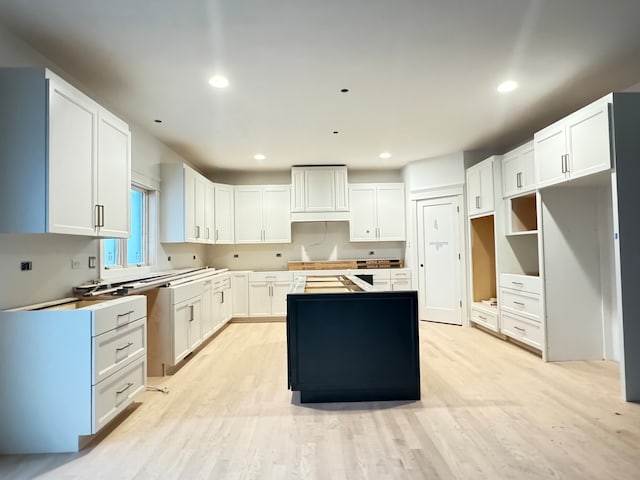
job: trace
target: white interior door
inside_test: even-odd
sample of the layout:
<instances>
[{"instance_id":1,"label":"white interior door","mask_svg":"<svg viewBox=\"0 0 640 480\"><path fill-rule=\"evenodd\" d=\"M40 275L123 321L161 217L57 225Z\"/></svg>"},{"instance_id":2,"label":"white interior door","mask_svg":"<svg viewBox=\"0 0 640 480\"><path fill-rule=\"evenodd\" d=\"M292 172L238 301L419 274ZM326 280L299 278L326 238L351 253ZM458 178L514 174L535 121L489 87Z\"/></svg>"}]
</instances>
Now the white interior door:
<instances>
[{"instance_id":1,"label":"white interior door","mask_svg":"<svg viewBox=\"0 0 640 480\"><path fill-rule=\"evenodd\" d=\"M462 325L461 286L460 232L459 211L460 201L458 196L453 196L434 199L417 201L419 296L420 319L438 322Z\"/></svg>"}]
</instances>

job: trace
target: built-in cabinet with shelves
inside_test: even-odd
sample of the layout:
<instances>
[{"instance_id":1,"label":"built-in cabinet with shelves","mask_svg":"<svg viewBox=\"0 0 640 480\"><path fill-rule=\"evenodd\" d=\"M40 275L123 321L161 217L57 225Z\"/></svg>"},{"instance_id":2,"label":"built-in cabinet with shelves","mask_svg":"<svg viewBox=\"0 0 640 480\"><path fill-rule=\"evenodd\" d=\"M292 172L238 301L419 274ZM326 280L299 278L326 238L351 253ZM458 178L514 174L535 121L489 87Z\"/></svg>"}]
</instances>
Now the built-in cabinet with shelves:
<instances>
[{"instance_id":1,"label":"built-in cabinet with shelves","mask_svg":"<svg viewBox=\"0 0 640 480\"><path fill-rule=\"evenodd\" d=\"M2 433L0 437L0 454L78 451L83 446L80 437L97 433L126 408L145 390L147 333L146 326L146 304L144 296L130 296L111 300L80 300L71 297L47 306L42 304L0 312L0 361L11 368L0 369L0 383L3 387L0 415L2 419Z\"/></svg>"},{"instance_id":2,"label":"built-in cabinet with shelves","mask_svg":"<svg viewBox=\"0 0 640 480\"><path fill-rule=\"evenodd\" d=\"M290 185L263 186L235 186L235 243L239 244L246 243L291 243L290 192Z\"/></svg>"},{"instance_id":3,"label":"built-in cabinet with shelves","mask_svg":"<svg viewBox=\"0 0 640 480\"><path fill-rule=\"evenodd\" d=\"M403 183L382 183L378 184L349 184L350 209L349 220L350 241L355 242L384 241L402 241L406 240L405 225L405 192Z\"/></svg>"},{"instance_id":4,"label":"built-in cabinet with shelves","mask_svg":"<svg viewBox=\"0 0 640 480\"><path fill-rule=\"evenodd\" d=\"M510 197L529 192L535 189L536 182L535 177L534 148L533 140L506 153L502 157L502 181L503 197Z\"/></svg>"},{"instance_id":5,"label":"built-in cabinet with shelves","mask_svg":"<svg viewBox=\"0 0 640 480\"><path fill-rule=\"evenodd\" d=\"M121 238L129 237L130 167L130 133L128 125L81 92L47 69L38 67L0 69L0 99L2 104L1 121L12 128L0 128L0 203L13 206L0 211L0 233L54 233Z\"/></svg>"},{"instance_id":6,"label":"built-in cabinet with shelves","mask_svg":"<svg viewBox=\"0 0 640 480\"><path fill-rule=\"evenodd\" d=\"M291 221L309 221L348 220L349 203L347 173L347 166L306 166L304 167L292 167Z\"/></svg>"},{"instance_id":7,"label":"built-in cabinet with shelves","mask_svg":"<svg viewBox=\"0 0 640 480\"><path fill-rule=\"evenodd\" d=\"M610 125L609 114L609 107L612 96L608 95L553 124L535 133L534 139L536 174L536 182L539 188L599 172L611 168L609 129Z\"/></svg>"}]
</instances>

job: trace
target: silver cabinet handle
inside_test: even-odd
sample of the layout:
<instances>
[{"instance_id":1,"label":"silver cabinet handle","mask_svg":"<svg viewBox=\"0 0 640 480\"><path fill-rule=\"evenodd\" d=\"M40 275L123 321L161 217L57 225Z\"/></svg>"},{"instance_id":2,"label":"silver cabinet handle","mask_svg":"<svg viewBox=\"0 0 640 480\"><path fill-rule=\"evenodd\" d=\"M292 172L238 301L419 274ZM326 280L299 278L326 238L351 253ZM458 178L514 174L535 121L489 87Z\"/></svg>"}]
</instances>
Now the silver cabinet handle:
<instances>
[{"instance_id":1,"label":"silver cabinet handle","mask_svg":"<svg viewBox=\"0 0 640 480\"><path fill-rule=\"evenodd\" d=\"M116 348L116 351L120 351L124 350L133 345L133 342L128 342L127 344Z\"/></svg>"},{"instance_id":2,"label":"silver cabinet handle","mask_svg":"<svg viewBox=\"0 0 640 480\"><path fill-rule=\"evenodd\" d=\"M515 285L523 286L523 283L521 282L512 281L511 283Z\"/></svg>"},{"instance_id":3,"label":"silver cabinet handle","mask_svg":"<svg viewBox=\"0 0 640 480\"><path fill-rule=\"evenodd\" d=\"M95 219L94 226L97 227L104 227L104 205L99 204L95 204Z\"/></svg>"},{"instance_id":4,"label":"silver cabinet handle","mask_svg":"<svg viewBox=\"0 0 640 480\"><path fill-rule=\"evenodd\" d=\"M194 321L194 305L190 305L190 317L189 321L192 322Z\"/></svg>"},{"instance_id":5,"label":"silver cabinet handle","mask_svg":"<svg viewBox=\"0 0 640 480\"><path fill-rule=\"evenodd\" d=\"M215 230L215 241L218 241L219 237L219 233L217 227Z\"/></svg>"},{"instance_id":6,"label":"silver cabinet handle","mask_svg":"<svg viewBox=\"0 0 640 480\"><path fill-rule=\"evenodd\" d=\"M514 304L517 305L524 307L526 305L523 302L513 301Z\"/></svg>"},{"instance_id":7,"label":"silver cabinet handle","mask_svg":"<svg viewBox=\"0 0 640 480\"><path fill-rule=\"evenodd\" d=\"M522 172L518 172L516 177L517 181L517 188L522 188Z\"/></svg>"},{"instance_id":8,"label":"silver cabinet handle","mask_svg":"<svg viewBox=\"0 0 640 480\"><path fill-rule=\"evenodd\" d=\"M478 315L478 319L479 318L486 321L488 319L484 316L480 315Z\"/></svg>"},{"instance_id":9,"label":"silver cabinet handle","mask_svg":"<svg viewBox=\"0 0 640 480\"><path fill-rule=\"evenodd\" d=\"M476 204L476 208L479 209L480 207L480 196L476 196L475 198L476 198L475 202Z\"/></svg>"},{"instance_id":10,"label":"silver cabinet handle","mask_svg":"<svg viewBox=\"0 0 640 480\"><path fill-rule=\"evenodd\" d=\"M206 227L206 239L210 239L210 228L208 227Z\"/></svg>"},{"instance_id":11,"label":"silver cabinet handle","mask_svg":"<svg viewBox=\"0 0 640 480\"><path fill-rule=\"evenodd\" d=\"M130 314L134 313L134 310L129 310L129 311L125 313L117 314L117 318L118 318L130 315Z\"/></svg>"},{"instance_id":12,"label":"silver cabinet handle","mask_svg":"<svg viewBox=\"0 0 640 480\"><path fill-rule=\"evenodd\" d=\"M104 211L105 213L105 209L104 205L101 205L101 225L99 226L104 227L105 225L105 216Z\"/></svg>"},{"instance_id":13,"label":"silver cabinet handle","mask_svg":"<svg viewBox=\"0 0 640 480\"><path fill-rule=\"evenodd\" d=\"M517 330L522 332L526 332L526 330L524 328L516 326L512 327Z\"/></svg>"},{"instance_id":14,"label":"silver cabinet handle","mask_svg":"<svg viewBox=\"0 0 640 480\"><path fill-rule=\"evenodd\" d=\"M123 393L131 387L133 386L133 384L132 382L128 382L127 385L120 390L116 391L116 394L121 394Z\"/></svg>"},{"instance_id":15,"label":"silver cabinet handle","mask_svg":"<svg viewBox=\"0 0 640 480\"><path fill-rule=\"evenodd\" d=\"M224 298L224 291L221 291L221 304L224 304L225 303Z\"/></svg>"}]
</instances>

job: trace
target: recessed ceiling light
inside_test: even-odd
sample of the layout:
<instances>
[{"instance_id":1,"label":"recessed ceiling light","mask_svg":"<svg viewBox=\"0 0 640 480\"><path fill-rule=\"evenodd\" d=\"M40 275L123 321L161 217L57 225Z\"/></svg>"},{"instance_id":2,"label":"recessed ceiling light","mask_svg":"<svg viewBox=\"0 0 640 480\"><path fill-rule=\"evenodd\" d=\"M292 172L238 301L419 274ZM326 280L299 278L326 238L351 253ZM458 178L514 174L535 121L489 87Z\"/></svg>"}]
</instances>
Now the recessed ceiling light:
<instances>
[{"instance_id":1,"label":"recessed ceiling light","mask_svg":"<svg viewBox=\"0 0 640 480\"><path fill-rule=\"evenodd\" d=\"M259 161L267 159L266 158L266 156L262 154L256 154L255 156L254 154L254 159Z\"/></svg>"},{"instance_id":2,"label":"recessed ceiling light","mask_svg":"<svg viewBox=\"0 0 640 480\"><path fill-rule=\"evenodd\" d=\"M388 152L383 152L378 156L382 159L386 159L391 157L391 154Z\"/></svg>"},{"instance_id":3,"label":"recessed ceiling light","mask_svg":"<svg viewBox=\"0 0 640 480\"><path fill-rule=\"evenodd\" d=\"M229 83L228 79L226 77L219 75L215 75L209 79L209 84L215 88L224 88L228 87Z\"/></svg>"},{"instance_id":4,"label":"recessed ceiling light","mask_svg":"<svg viewBox=\"0 0 640 480\"><path fill-rule=\"evenodd\" d=\"M518 83L512 80L508 80L503 82L497 87L497 91L501 93L506 93L514 91L518 87Z\"/></svg>"}]
</instances>

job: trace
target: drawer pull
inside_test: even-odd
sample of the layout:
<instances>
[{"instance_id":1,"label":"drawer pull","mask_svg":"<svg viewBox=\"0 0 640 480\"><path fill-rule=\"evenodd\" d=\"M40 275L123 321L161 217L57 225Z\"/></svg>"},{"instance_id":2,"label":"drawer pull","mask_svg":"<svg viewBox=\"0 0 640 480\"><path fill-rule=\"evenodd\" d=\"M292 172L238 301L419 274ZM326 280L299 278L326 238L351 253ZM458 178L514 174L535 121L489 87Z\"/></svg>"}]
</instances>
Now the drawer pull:
<instances>
[{"instance_id":1,"label":"drawer pull","mask_svg":"<svg viewBox=\"0 0 640 480\"><path fill-rule=\"evenodd\" d=\"M128 382L127 385L120 390L116 391L116 394L121 394L123 393L131 387L133 386L133 384L132 382Z\"/></svg>"},{"instance_id":2,"label":"drawer pull","mask_svg":"<svg viewBox=\"0 0 640 480\"><path fill-rule=\"evenodd\" d=\"M513 304L518 305L522 307L526 306L525 305L523 302L513 301Z\"/></svg>"},{"instance_id":3,"label":"drawer pull","mask_svg":"<svg viewBox=\"0 0 640 480\"><path fill-rule=\"evenodd\" d=\"M486 321L487 319L485 316L479 315L478 314L478 318Z\"/></svg>"},{"instance_id":4,"label":"drawer pull","mask_svg":"<svg viewBox=\"0 0 640 480\"><path fill-rule=\"evenodd\" d=\"M523 286L523 283L521 282L511 281L512 284L516 285Z\"/></svg>"},{"instance_id":5,"label":"drawer pull","mask_svg":"<svg viewBox=\"0 0 640 480\"><path fill-rule=\"evenodd\" d=\"M130 315L130 314L134 313L134 310L131 310L125 313L119 314L117 314L117 316L118 318Z\"/></svg>"},{"instance_id":6,"label":"drawer pull","mask_svg":"<svg viewBox=\"0 0 640 480\"><path fill-rule=\"evenodd\" d=\"M116 351L121 351L133 345L133 342L128 342L127 344L116 348Z\"/></svg>"},{"instance_id":7,"label":"drawer pull","mask_svg":"<svg viewBox=\"0 0 640 480\"><path fill-rule=\"evenodd\" d=\"M516 326L512 327L517 330L522 332L526 332L526 330L524 328Z\"/></svg>"}]
</instances>

